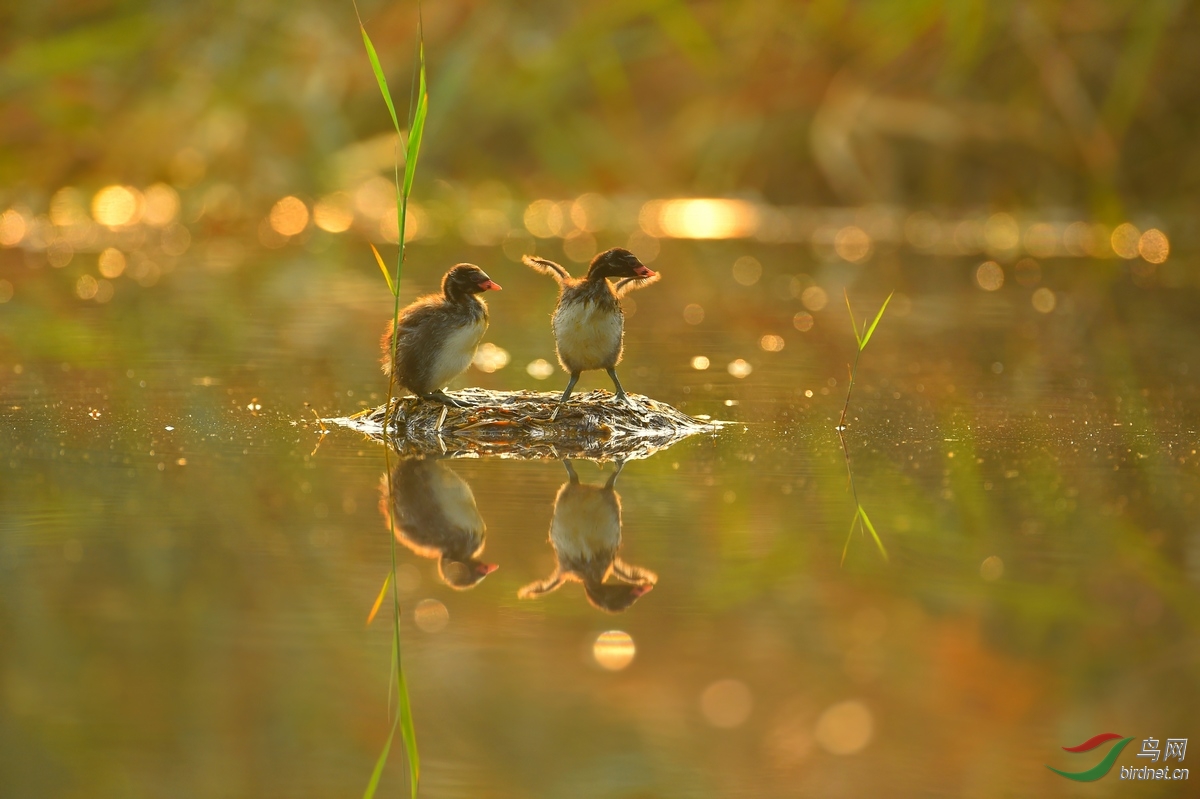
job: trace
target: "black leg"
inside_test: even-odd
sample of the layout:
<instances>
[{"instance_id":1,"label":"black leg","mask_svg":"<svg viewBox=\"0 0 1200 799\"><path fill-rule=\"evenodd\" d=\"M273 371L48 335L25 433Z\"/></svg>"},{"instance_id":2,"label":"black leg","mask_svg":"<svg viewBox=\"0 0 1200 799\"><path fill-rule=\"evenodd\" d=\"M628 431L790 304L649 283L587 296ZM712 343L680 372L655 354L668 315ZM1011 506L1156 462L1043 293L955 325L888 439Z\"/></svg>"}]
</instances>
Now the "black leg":
<instances>
[{"instance_id":1,"label":"black leg","mask_svg":"<svg viewBox=\"0 0 1200 799\"><path fill-rule=\"evenodd\" d=\"M569 382L560 400L559 404L565 403L570 396L580 376L580 372L572 372L570 378Z\"/></svg>"},{"instance_id":2,"label":"black leg","mask_svg":"<svg viewBox=\"0 0 1200 799\"><path fill-rule=\"evenodd\" d=\"M616 389L615 400L626 399L626 394L618 378L614 368L609 367L606 371L615 385Z\"/></svg>"},{"instance_id":3,"label":"black leg","mask_svg":"<svg viewBox=\"0 0 1200 799\"><path fill-rule=\"evenodd\" d=\"M420 395L425 399L443 404L449 407L463 408L467 407L471 407L470 404L446 395L442 390L437 390L426 394Z\"/></svg>"},{"instance_id":4,"label":"black leg","mask_svg":"<svg viewBox=\"0 0 1200 799\"><path fill-rule=\"evenodd\" d=\"M579 484L579 478L572 465L569 459L563 459L563 463L569 475L569 480L571 484Z\"/></svg>"}]
</instances>

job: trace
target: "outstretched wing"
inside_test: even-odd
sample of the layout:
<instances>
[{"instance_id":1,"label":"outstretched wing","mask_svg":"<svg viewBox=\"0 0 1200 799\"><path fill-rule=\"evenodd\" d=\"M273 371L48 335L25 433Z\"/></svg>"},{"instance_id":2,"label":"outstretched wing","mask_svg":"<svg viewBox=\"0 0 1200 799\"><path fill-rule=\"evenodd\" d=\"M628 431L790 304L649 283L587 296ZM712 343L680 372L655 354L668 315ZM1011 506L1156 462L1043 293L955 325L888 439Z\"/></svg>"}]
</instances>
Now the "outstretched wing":
<instances>
[{"instance_id":1,"label":"outstretched wing","mask_svg":"<svg viewBox=\"0 0 1200 799\"><path fill-rule=\"evenodd\" d=\"M518 594L518 598L525 599L535 598L554 591L558 589L563 583L565 579L557 569L551 577L541 580L535 581L519 589Z\"/></svg>"},{"instance_id":2,"label":"outstretched wing","mask_svg":"<svg viewBox=\"0 0 1200 799\"><path fill-rule=\"evenodd\" d=\"M561 283L565 280L570 278L570 275L564 267L552 261L534 256L524 255L522 261L528 266L538 272L549 275Z\"/></svg>"},{"instance_id":3,"label":"outstretched wing","mask_svg":"<svg viewBox=\"0 0 1200 799\"><path fill-rule=\"evenodd\" d=\"M637 277L624 278L615 284L615 289L617 297L622 297L631 291L638 289L656 282L660 279L662 273L655 273L654 275L645 278Z\"/></svg>"}]
</instances>

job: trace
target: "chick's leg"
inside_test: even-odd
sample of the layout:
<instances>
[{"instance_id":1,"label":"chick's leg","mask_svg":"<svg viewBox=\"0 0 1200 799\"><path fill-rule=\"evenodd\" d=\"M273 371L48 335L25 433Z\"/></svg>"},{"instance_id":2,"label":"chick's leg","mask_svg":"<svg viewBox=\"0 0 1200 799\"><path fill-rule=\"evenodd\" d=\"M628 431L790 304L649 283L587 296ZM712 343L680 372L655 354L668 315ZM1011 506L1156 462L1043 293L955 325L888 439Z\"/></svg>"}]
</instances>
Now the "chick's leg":
<instances>
[{"instance_id":1,"label":"chick's leg","mask_svg":"<svg viewBox=\"0 0 1200 799\"><path fill-rule=\"evenodd\" d=\"M560 404L565 403L572 393L575 386L580 376L580 372L572 372L567 386L560 400Z\"/></svg>"},{"instance_id":2,"label":"chick's leg","mask_svg":"<svg viewBox=\"0 0 1200 799\"><path fill-rule=\"evenodd\" d=\"M446 394L441 390L437 390L426 394L420 395L425 399L443 404L449 407L461 408L470 407L470 403L451 397Z\"/></svg>"},{"instance_id":3,"label":"chick's leg","mask_svg":"<svg viewBox=\"0 0 1200 799\"><path fill-rule=\"evenodd\" d=\"M559 402L556 406L550 417L550 421L554 421L560 409L570 396L580 376L580 372L572 372L567 386Z\"/></svg>"},{"instance_id":4,"label":"chick's leg","mask_svg":"<svg viewBox=\"0 0 1200 799\"><path fill-rule=\"evenodd\" d=\"M616 388L615 399L620 400L624 399L628 402L633 403L628 398L618 378L614 368L611 367L606 370L613 382Z\"/></svg>"}]
</instances>

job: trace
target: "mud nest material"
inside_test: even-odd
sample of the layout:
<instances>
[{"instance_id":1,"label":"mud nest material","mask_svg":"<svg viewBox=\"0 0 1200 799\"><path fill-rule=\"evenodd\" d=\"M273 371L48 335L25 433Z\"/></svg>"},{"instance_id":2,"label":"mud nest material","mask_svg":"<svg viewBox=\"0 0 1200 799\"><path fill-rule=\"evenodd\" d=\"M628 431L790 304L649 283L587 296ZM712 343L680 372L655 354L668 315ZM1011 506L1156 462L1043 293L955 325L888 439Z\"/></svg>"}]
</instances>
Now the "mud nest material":
<instances>
[{"instance_id":1,"label":"mud nest material","mask_svg":"<svg viewBox=\"0 0 1200 799\"><path fill-rule=\"evenodd\" d=\"M704 432L714 432L720 424L691 417L668 405L638 394L627 394L628 401L616 400L611 393L599 390L573 396L552 419L560 394L534 391L504 392L472 388L452 393L453 397L473 404L467 408L448 408L442 421L443 406L411 396L393 399L391 403L347 418L328 419L324 421L353 429L382 441L384 418L392 419L387 443L403 456L496 457L530 459L575 457L596 460L627 460L644 458L689 436Z\"/></svg>"}]
</instances>

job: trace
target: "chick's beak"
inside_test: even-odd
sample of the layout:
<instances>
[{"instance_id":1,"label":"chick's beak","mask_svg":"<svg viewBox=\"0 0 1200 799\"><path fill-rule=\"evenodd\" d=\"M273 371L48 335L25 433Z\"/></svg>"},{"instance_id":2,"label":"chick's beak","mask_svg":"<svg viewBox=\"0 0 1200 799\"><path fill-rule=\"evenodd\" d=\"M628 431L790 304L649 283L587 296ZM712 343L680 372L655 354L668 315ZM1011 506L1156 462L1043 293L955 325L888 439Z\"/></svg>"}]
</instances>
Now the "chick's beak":
<instances>
[{"instance_id":1,"label":"chick's beak","mask_svg":"<svg viewBox=\"0 0 1200 799\"><path fill-rule=\"evenodd\" d=\"M646 278L655 276L657 274L645 266L639 264L634 271L639 277Z\"/></svg>"},{"instance_id":2,"label":"chick's beak","mask_svg":"<svg viewBox=\"0 0 1200 799\"><path fill-rule=\"evenodd\" d=\"M483 290L502 290L502 286L489 279L487 279L478 283L479 287Z\"/></svg>"},{"instance_id":3,"label":"chick's beak","mask_svg":"<svg viewBox=\"0 0 1200 799\"><path fill-rule=\"evenodd\" d=\"M479 563L475 568L475 571L482 576L485 576L493 572L498 568L498 564Z\"/></svg>"}]
</instances>

